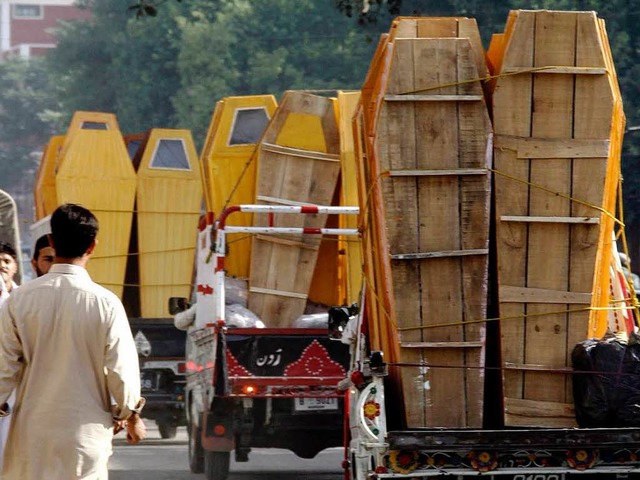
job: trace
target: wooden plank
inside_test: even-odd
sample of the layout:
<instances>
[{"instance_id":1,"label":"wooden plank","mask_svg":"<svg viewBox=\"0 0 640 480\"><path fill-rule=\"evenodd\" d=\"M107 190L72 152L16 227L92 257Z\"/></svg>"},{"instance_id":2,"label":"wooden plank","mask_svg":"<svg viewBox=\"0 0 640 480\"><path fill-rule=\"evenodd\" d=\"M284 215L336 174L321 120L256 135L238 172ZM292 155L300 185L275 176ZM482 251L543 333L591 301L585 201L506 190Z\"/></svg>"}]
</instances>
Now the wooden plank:
<instances>
[{"instance_id":1,"label":"wooden plank","mask_svg":"<svg viewBox=\"0 0 640 480\"><path fill-rule=\"evenodd\" d=\"M415 126L415 103L391 103L383 102L377 132L380 168L384 170L416 169L416 148L417 138ZM385 226L390 226L387 231L387 242L392 252L418 252L418 195L416 181L410 178L398 178L380 184L382 197L384 198ZM397 303L395 312L399 327L413 326L417 323L422 325L422 319L415 313L419 311L420 291L415 286L420 284L419 269L415 262L399 265L391 264L394 296L404 289L406 294ZM387 94L393 94L414 89L413 42L399 39L394 42L392 62L389 74ZM402 388L405 393L406 419L408 425L418 426L427 424L425 408L427 401L424 389L415 389L415 378L423 377L419 367L407 367L402 369ZM425 361L422 351L417 350L402 353L401 361L419 365ZM400 333L402 341L424 341L422 330L415 330Z\"/></svg>"},{"instance_id":2,"label":"wooden plank","mask_svg":"<svg viewBox=\"0 0 640 480\"><path fill-rule=\"evenodd\" d=\"M420 38L449 38L458 36L458 21L456 17L432 17L430 18L418 18L417 23L417 36Z\"/></svg>"},{"instance_id":3,"label":"wooden plank","mask_svg":"<svg viewBox=\"0 0 640 480\"><path fill-rule=\"evenodd\" d=\"M427 102L467 102L484 101L484 95L433 95L423 94L419 95L405 94L399 95L385 95L384 100L387 101L404 101Z\"/></svg>"},{"instance_id":4,"label":"wooden plank","mask_svg":"<svg viewBox=\"0 0 640 480\"><path fill-rule=\"evenodd\" d=\"M533 69L520 67L507 67L502 69L502 74L526 73L545 74L592 75L605 75L607 72L606 68L600 67L577 67L565 66L561 67L547 66L535 66Z\"/></svg>"},{"instance_id":5,"label":"wooden plank","mask_svg":"<svg viewBox=\"0 0 640 480\"><path fill-rule=\"evenodd\" d=\"M399 17L394 20L392 28L393 39L400 38L416 38L418 26L417 27L418 19L413 17Z\"/></svg>"},{"instance_id":6,"label":"wooden plank","mask_svg":"<svg viewBox=\"0 0 640 480\"><path fill-rule=\"evenodd\" d=\"M566 428L567 424L575 426L575 410L573 404L559 404L554 402L532 401L509 399L505 404L506 421L511 425L516 426L529 426L532 418L536 418L547 427L554 428Z\"/></svg>"},{"instance_id":7,"label":"wooden plank","mask_svg":"<svg viewBox=\"0 0 640 480\"><path fill-rule=\"evenodd\" d=\"M485 168L467 168L465 169L460 168L456 169L452 169L446 170L442 169L434 170L395 170L389 171L389 176L393 177L402 176L427 176L450 175L482 175L486 176L489 171Z\"/></svg>"},{"instance_id":8,"label":"wooden plank","mask_svg":"<svg viewBox=\"0 0 640 480\"><path fill-rule=\"evenodd\" d=\"M474 255L488 255L489 251L487 248L484 249L457 250L453 251L427 252L396 254L391 254L390 258L394 260L411 260L433 258L460 257Z\"/></svg>"},{"instance_id":9,"label":"wooden plank","mask_svg":"<svg viewBox=\"0 0 640 480\"><path fill-rule=\"evenodd\" d=\"M424 325L433 325L424 332L424 342L462 341L464 328L461 324L445 327L435 327L444 318L463 319L463 292L461 262L459 258L445 258L429 260L417 260L420 269L421 305ZM418 251L422 252L460 250L461 225L460 214L459 177L444 176L440 177L417 177L419 221L418 229ZM435 103L417 102L416 107L416 132L418 139L425 139L417 143L416 167L424 169L448 169L460 167L459 156L458 104L449 102ZM451 85L458 81L457 40L448 38L434 38L414 43L415 89L430 88L429 92L442 95L456 95L460 93L456 85L434 89L437 85ZM466 422L467 395L464 370L460 368L432 368L425 373L431 387L429 402L425 409L427 419L431 425L465 426ZM463 353L449 350L432 350L424 353L427 364L465 366ZM452 395L453 390L460 393L456 396Z\"/></svg>"},{"instance_id":10,"label":"wooden plank","mask_svg":"<svg viewBox=\"0 0 640 480\"><path fill-rule=\"evenodd\" d=\"M278 153L289 156L294 156L318 160L332 161L339 162L340 158L339 154L333 154L315 151L306 150L273 144L266 142L262 142L261 147L263 151Z\"/></svg>"},{"instance_id":11,"label":"wooden plank","mask_svg":"<svg viewBox=\"0 0 640 480\"><path fill-rule=\"evenodd\" d=\"M498 77L493 95L493 109L494 129L497 139L504 135L525 137L531 135L532 75ZM503 285L526 287L526 248L528 236L528 223L504 223L497 221L496 226L499 292ZM503 67L517 67L532 68L533 60L535 23L533 14L511 11L505 32L504 44L506 48L502 63ZM500 321L501 346L503 361L524 363L525 320L526 308L524 304L500 303L500 316L514 320ZM524 183L515 181L504 175L494 175L496 218L506 215L528 216L528 186ZM524 181L529 181L529 162L518 161L515 151L495 147L494 155L495 170ZM524 377L522 373L504 371L504 399L519 398L522 394Z\"/></svg>"},{"instance_id":12,"label":"wooden plank","mask_svg":"<svg viewBox=\"0 0 640 480\"><path fill-rule=\"evenodd\" d=\"M402 348L483 348L485 343L481 342L402 342L401 345Z\"/></svg>"},{"instance_id":13,"label":"wooden plank","mask_svg":"<svg viewBox=\"0 0 640 480\"><path fill-rule=\"evenodd\" d=\"M529 225L527 287L569 290L569 270L570 236L569 225L534 223ZM534 80L531 136L535 137L552 138L568 138L572 137L574 77L570 75L549 75L535 73ZM565 365L568 328L567 313L555 313L564 310L567 306L543 304L528 304L527 314L535 315L526 321L525 364ZM575 61L575 47L576 15L571 12L540 11L535 13L536 30L534 66L559 65L573 66ZM535 185L542 185L551 191L571 196L571 165L563 159L546 159L544 163L530 162L530 180ZM551 374L525 374L524 399L563 403L567 402L564 376ZM529 214L533 216L570 216L570 201L564 197L530 187ZM535 426L538 417L532 417L531 421Z\"/></svg>"},{"instance_id":14,"label":"wooden plank","mask_svg":"<svg viewBox=\"0 0 640 480\"><path fill-rule=\"evenodd\" d=\"M518 149L518 158L534 158L538 159L547 158L592 158L596 157L607 158L609 154L610 142L607 140L577 140L573 139L569 140L563 139L559 140L553 139L549 140L545 139L525 139L520 145Z\"/></svg>"},{"instance_id":15,"label":"wooden plank","mask_svg":"<svg viewBox=\"0 0 640 480\"><path fill-rule=\"evenodd\" d=\"M529 303L577 304L590 304L592 293L583 293L571 291L560 291L540 288L518 287L514 287L503 285L500 290L500 302L506 303L510 302Z\"/></svg>"},{"instance_id":16,"label":"wooden plank","mask_svg":"<svg viewBox=\"0 0 640 480\"><path fill-rule=\"evenodd\" d=\"M460 177L460 250L467 252L488 250L489 244L491 184L489 175L484 176L473 175ZM489 258L486 254L463 256L460 260L463 297L462 299L463 339L467 341L478 341L484 344L486 328L486 324L477 321L487 317L487 311ZM476 168L489 169L492 164L492 137L493 133L488 111L485 104L458 103L458 127L459 131L458 154L458 166L463 169ZM466 379L465 383L467 403L466 426L482 425L483 402L477 399L484 390L484 371L477 367L484 367L485 349L470 350L465 351L463 363L476 368L465 373ZM468 82L485 74L478 71L478 59L474 57L473 39L470 43L462 41L457 42L457 60L458 80L462 82L458 87L458 94L483 94L481 82Z\"/></svg>"},{"instance_id":17,"label":"wooden plank","mask_svg":"<svg viewBox=\"0 0 640 480\"><path fill-rule=\"evenodd\" d=\"M517 157L525 159L564 158L570 159L585 158L590 159L596 157L601 157L606 158L609 156L610 144L610 140L574 139L557 139L535 138L519 137L503 135L497 135L494 142L495 148L507 148L517 151Z\"/></svg>"},{"instance_id":18,"label":"wooden plank","mask_svg":"<svg viewBox=\"0 0 640 480\"><path fill-rule=\"evenodd\" d=\"M319 245L310 245L298 240L294 240L281 237L274 236L260 235L256 235L256 239L261 241L296 247L318 250Z\"/></svg>"},{"instance_id":19,"label":"wooden plank","mask_svg":"<svg viewBox=\"0 0 640 480\"><path fill-rule=\"evenodd\" d=\"M565 367L561 367L545 365L540 365L526 364L518 365L506 362L504 367L507 369L518 370L523 370L541 372L549 372L570 374L573 372L572 368ZM557 404L556 402L552 402L552 404Z\"/></svg>"},{"instance_id":20,"label":"wooden plank","mask_svg":"<svg viewBox=\"0 0 640 480\"><path fill-rule=\"evenodd\" d=\"M250 287L248 292L255 293L266 294L298 299L302 299L307 300L308 295L303 293L272 289L263 288L255 287Z\"/></svg>"},{"instance_id":21,"label":"wooden plank","mask_svg":"<svg viewBox=\"0 0 640 480\"><path fill-rule=\"evenodd\" d=\"M543 216L526 216L504 215L500 217L500 221L507 222L539 223L569 224L596 224L600 223L600 217L567 217L549 216L551 217Z\"/></svg>"}]
</instances>

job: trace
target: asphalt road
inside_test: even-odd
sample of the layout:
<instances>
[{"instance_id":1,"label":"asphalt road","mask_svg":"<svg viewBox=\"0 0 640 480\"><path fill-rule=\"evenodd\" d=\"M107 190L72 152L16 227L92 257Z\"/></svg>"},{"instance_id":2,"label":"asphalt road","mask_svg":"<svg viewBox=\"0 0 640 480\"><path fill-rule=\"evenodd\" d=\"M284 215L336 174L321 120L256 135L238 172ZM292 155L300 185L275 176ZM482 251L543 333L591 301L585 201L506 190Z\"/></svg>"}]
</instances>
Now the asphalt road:
<instances>
[{"instance_id":1,"label":"asphalt road","mask_svg":"<svg viewBox=\"0 0 640 480\"><path fill-rule=\"evenodd\" d=\"M179 428L176 439L162 440L156 428L148 422L148 436L143 443L134 446L126 444L123 433L119 434L114 441L114 453L110 462L110 480L204 480L204 474L192 474L189 470L187 460L187 436L185 427ZM289 451L277 449L256 449L251 452L249 462L237 463L232 459L229 480L323 480L340 480L342 476L341 464L342 456L342 448L327 449L311 460L301 459Z\"/></svg>"}]
</instances>

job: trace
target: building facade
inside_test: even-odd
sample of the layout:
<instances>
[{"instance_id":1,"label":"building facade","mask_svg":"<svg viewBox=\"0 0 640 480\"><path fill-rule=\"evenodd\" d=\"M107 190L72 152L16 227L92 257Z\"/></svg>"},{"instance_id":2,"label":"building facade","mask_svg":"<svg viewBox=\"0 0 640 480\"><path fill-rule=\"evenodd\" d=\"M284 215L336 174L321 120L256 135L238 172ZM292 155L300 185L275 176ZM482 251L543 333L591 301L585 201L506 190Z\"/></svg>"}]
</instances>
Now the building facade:
<instances>
[{"instance_id":1,"label":"building facade","mask_svg":"<svg viewBox=\"0 0 640 480\"><path fill-rule=\"evenodd\" d=\"M53 32L59 21L79 20L87 18L91 15L88 10L78 8L75 4L75 0L0 0L0 58L4 59L17 56L24 58L40 55L55 47L55 39Z\"/></svg>"}]
</instances>

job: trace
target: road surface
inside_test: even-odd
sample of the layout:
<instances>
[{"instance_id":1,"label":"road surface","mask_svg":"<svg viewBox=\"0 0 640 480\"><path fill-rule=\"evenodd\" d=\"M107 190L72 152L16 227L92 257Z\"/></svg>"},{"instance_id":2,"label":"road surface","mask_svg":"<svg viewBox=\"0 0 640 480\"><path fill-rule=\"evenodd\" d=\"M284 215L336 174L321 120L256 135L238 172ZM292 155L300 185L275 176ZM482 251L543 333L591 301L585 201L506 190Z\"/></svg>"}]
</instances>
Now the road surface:
<instances>
[{"instance_id":1,"label":"road surface","mask_svg":"<svg viewBox=\"0 0 640 480\"><path fill-rule=\"evenodd\" d=\"M161 439L156 427L147 421L149 435L142 444L133 446L125 444L123 432L119 434L114 441L114 453L110 463L110 480L204 480L204 474L192 474L189 470L187 460L187 435L184 427L179 428L177 438L169 440ZM340 480L342 476L341 464L342 456L342 448L324 450L315 458L311 460L300 459L286 450L274 449L256 449L251 452L249 462L237 463L232 459L229 480L269 480L273 479L286 480Z\"/></svg>"}]
</instances>

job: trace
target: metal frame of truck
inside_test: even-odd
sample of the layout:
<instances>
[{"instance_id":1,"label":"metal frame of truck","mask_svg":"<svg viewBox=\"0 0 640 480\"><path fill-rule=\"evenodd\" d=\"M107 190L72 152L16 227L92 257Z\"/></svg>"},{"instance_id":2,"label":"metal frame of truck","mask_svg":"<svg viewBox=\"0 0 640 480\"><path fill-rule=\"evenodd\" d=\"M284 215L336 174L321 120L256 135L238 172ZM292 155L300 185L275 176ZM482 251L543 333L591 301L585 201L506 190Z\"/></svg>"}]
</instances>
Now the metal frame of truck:
<instances>
[{"instance_id":1,"label":"metal frame of truck","mask_svg":"<svg viewBox=\"0 0 640 480\"><path fill-rule=\"evenodd\" d=\"M460 480L481 476L503 480L564 480L580 475L599 480L640 478L640 428L508 428L497 430L442 428L425 428L388 431L384 382L388 367L384 362L381 351L367 354L366 335L359 333L352 348L351 385L348 395L350 432L351 436L347 449L349 458L345 462L345 479L364 480L395 478L451 477ZM357 324L356 331L361 332L361 323Z\"/></svg>"},{"instance_id":2,"label":"metal frame of truck","mask_svg":"<svg viewBox=\"0 0 640 480\"><path fill-rule=\"evenodd\" d=\"M236 461L246 461L251 447L268 447L287 448L303 458L311 458L324 448L343 445L344 423L344 394L336 390L337 383L344 379L348 368L348 346L330 340L326 329L278 328L230 328L225 318L225 280L224 261L226 253L226 234L239 233L275 235L282 234L317 235L359 235L358 229L322 228L285 228L279 227L227 226L227 217L235 212L263 213L271 215L278 213L310 215L321 214L359 214L359 207L239 205L227 208L211 227L214 274L212 293L215 307L205 327L190 330L187 342L187 363L186 408L189 427L189 460L192 473L205 473L208 479L224 480L229 473L230 452L235 449ZM295 375L261 376L252 375L230 355L233 343L245 341L256 345L261 342L288 342L306 351L311 345L327 354L321 362L336 363L330 356L331 344L338 345L344 352L344 364L341 368L342 375ZM334 403L332 399L337 399L336 408L330 411L313 411L309 414L297 412L293 402L303 403L305 399ZM280 422L272 426L274 420Z\"/></svg>"}]
</instances>

